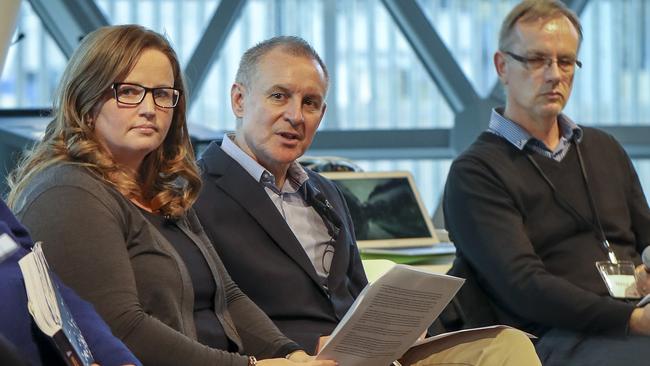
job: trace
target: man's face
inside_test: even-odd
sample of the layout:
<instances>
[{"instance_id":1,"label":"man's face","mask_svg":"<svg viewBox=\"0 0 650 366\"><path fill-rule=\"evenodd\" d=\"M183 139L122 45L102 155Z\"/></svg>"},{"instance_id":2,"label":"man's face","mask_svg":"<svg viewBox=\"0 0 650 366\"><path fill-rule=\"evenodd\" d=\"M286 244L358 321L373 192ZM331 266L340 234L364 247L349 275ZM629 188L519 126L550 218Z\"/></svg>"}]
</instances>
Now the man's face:
<instances>
[{"instance_id":1,"label":"man's face","mask_svg":"<svg viewBox=\"0 0 650 366\"><path fill-rule=\"evenodd\" d=\"M511 52L514 56L500 51L495 54L495 63L499 77L504 85L507 94L506 115L516 121L542 121L557 117L561 112L566 104L571 92L575 67L563 71L557 61L576 60L579 44L579 35L570 20L563 15L549 19L543 19L527 22L520 22L515 25L512 44L505 51ZM549 58L554 60L550 65L544 65L536 69L515 59L516 55L526 58Z\"/></svg>"},{"instance_id":2,"label":"man's face","mask_svg":"<svg viewBox=\"0 0 650 366\"><path fill-rule=\"evenodd\" d=\"M323 71L316 60L304 57L290 55L277 48L264 55L258 63L248 85L234 84L231 90L231 102L234 114L242 120L237 128L236 142L240 148L275 175L284 174L289 165L303 154L309 147L326 109L325 100L327 84Z\"/></svg>"}]
</instances>

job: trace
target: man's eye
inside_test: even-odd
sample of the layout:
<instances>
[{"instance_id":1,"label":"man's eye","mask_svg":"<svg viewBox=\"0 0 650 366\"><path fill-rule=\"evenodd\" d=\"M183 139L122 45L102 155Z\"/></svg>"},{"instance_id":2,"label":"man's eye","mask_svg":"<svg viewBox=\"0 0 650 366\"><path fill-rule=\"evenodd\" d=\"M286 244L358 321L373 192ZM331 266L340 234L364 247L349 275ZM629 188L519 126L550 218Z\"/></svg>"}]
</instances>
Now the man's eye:
<instances>
[{"instance_id":1,"label":"man's eye","mask_svg":"<svg viewBox=\"0 0 650 366\"><path fill-rule=\"evenodd\" d=\"M572 66L575 62L575 60L571 59L559 59L558 62L559 65L563 67L568 67Z\"/></svg>"},{"instance_id":2,"label":"man's eye","mask_svg":"<svg viewBox=\"0 0 650 366\"><path fill-rule=\"evenodd\" d=\"M272 93L270 97L275 100L280 100L284 99L285 95L282 93Z\"/></svg>"},{"instance_id":3,"label":"man's eye","mask_svg":"<svg viewBox=\"0 0 650 366\"><path fill-rule=\"evenodd\" d=\"M317 108L319 107L319 103L311 99L306 99L304 102L305 105L310 107L313 108Z\"/></svg>"},{"instance_id":4,"label":"man's eye","mask_svg":"<svg viewBox=\"0 0 650 366\"><path fill-rule=\"evenodd\" d=\"M546 64L546 58L536 57L532 58L528 58L527 61L532 67L540 67Z\"/></svg>"}]
</instances>

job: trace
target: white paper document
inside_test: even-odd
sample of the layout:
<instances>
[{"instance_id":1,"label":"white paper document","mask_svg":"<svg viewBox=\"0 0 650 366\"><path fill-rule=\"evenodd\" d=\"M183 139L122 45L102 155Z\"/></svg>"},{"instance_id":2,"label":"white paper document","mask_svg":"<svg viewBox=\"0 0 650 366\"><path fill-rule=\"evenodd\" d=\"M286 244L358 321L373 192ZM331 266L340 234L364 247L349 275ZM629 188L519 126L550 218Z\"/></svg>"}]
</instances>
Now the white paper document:
<instances>
[{"instance_id":1,"label":"white paper document","mask_svg":"<svg viewBox=\"0 0 650 366\"><path fill-rule=\"evenodd\" d=\"M317 356L318 359L333 359L338 361L340 366L367 366L388 365L406 352L432 323L452 299L465 281L460 278L434 273L403 265L396 265L372 284L368 285L359 296Z\"/></svg>"}]
</instances>

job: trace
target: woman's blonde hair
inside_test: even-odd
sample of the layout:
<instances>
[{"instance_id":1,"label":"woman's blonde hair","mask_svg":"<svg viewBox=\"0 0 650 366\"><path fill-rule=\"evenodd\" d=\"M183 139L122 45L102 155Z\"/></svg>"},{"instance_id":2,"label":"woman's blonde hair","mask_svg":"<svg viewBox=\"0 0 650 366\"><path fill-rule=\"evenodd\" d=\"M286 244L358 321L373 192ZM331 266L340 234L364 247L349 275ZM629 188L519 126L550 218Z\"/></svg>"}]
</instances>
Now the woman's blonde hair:
<instances>
[{"instance_id":1,"label":"woman's blonde hair","mask_svg":"<svg viewBox=\"0 0 650 366\"><path fill-rule=\"evenodd\" d=\"M128 198L139 198L150 202L157 212L169 217L179 217L193 204L200 189L200 179L187 129L186 116L186 98L182 94L174 110L170 128L161 146L146 156L135 179L126 174L122 166L113 161L109 153L101 147L93 131L93 122L102 104L114 96L110 92L111 85L116 82L123 81L134 67L143 51L150 49L158 50L167 56L173 69L174 87L184 91L184 83L177 55L167 40L159 34L138 25L121 25L103 27L85 36L68 63L57 90L54 105L54 118L47 127L43 139L32 147L8 178L10 190L8 204L15 209L21 194L32 179L45 168L58 163L68 163L82 165L108 183L112 185Z\"/></svg>"}]
</instances>

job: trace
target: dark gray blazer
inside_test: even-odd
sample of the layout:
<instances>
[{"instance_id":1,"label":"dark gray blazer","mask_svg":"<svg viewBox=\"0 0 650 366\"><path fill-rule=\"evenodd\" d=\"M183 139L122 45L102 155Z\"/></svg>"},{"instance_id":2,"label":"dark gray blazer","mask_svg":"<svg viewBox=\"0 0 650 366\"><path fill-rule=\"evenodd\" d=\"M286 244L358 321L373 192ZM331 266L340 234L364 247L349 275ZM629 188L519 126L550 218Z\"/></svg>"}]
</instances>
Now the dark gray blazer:
<instances>
[{"instance_id":1,"label":"dark gray blazer","mask_svg":"<svg viewBox=\"0 0 650 366\"><path fill-rule=\"evenodd\" d=\"M205 186L194 208L208 236L212 241L232 278L247 295L265 311L283 333L310 351L314 351L319 335L328 335L347 311L367 282L356 245L352 223L344 198L335 185L318 174L308 170L309 180L330 202L341 221L340 232L335 242L335 253L326 287L321 285L313 265L299 242L261 185L257 182L234 160L222 151L218 143L212 142L199 161Z\"/></svg>"}]
</instances>

